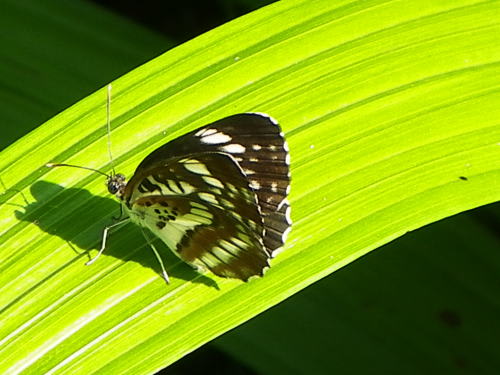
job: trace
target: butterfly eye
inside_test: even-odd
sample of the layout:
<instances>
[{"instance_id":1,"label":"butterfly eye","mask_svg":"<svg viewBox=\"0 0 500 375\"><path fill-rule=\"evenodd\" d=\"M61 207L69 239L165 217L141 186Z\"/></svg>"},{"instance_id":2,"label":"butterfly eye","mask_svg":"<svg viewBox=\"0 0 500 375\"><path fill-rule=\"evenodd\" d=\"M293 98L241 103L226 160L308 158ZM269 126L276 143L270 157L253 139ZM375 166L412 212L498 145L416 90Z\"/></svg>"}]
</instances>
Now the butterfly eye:
<instances>
[{"instance_id":1,"label":"butterfly eye","mask_svg":"<svg viewBox=\"0 0 500 375\"><path fill-rule=\"evenodd\" d=\"M109 193L110 193L114 195L118 193L125 187L126 183L125 184L126 179L124 175L122 174L115 174L117 175L110 176L107 181L107 186Z\"/></svg>"}]
</instances>

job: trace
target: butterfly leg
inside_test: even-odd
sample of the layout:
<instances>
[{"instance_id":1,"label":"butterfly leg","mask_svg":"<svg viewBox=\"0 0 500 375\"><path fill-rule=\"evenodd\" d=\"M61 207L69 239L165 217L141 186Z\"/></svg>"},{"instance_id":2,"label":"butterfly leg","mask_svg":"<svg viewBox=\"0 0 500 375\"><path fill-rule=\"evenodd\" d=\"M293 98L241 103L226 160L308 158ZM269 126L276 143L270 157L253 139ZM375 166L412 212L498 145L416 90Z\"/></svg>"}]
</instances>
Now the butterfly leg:
<instances>
[{"instance_id":1,"label":"butterfly leg","mask_svg":"<svg viewBox=\"0 0 500 375\"><path fill-rule=\"evenodd\" d=\"M30 204L23 192L21 190L8 188L6 186L3 182L3 181L0 177L0 184L4 191L0 193L1 196L9 191L15 192L21 195L22 199L24 200L25 206L19 205L21 204L8 203L8 205L17 206L23 208L25 208L29 206ZM5 202L0 202L0 203L4 203Z\"/></svg>"},{"instance_id":2,"label":"butterfly leg","mask_svg":"<svg viewBox=\"0 0 500 375\"><path fill-rule=\"evenodd\" d=\"M100 249L97 255L92 259L86 263L86 265L90 265L94 263L99 257L102 253L106 247L106 243L107 237L109 230L123 224L124 224L131 220L128 217L124 219L111 225L105 227L103 233L102 244Z\"/></svg>"},{"instance_id":3,"label":"butterfly leg","mask_svg":"<svg viewBox=\"0 0 500 375\"><path fill-rule=\"evenodd\" d=\"M112 219L116 221L118 221L122 220L123 212L123 205L120 204L120 215L119 213L118 217L113 216Z\"/></svg>"},{"instance_id":4,"label":"butterfly leg","mask_svg":"<svg viewBox=\"0 0 500 375\"><path fill-rule=\"evenodd\" d=\"M142 226L141 228L142 232L148 244L151 248L160 264L162 271L163 278L164 278L167 283L168 285L169 283L169 278L164 265L162 258L161 258L159 253L148 236L146 232Z\"/></svg>"}]
</instances>

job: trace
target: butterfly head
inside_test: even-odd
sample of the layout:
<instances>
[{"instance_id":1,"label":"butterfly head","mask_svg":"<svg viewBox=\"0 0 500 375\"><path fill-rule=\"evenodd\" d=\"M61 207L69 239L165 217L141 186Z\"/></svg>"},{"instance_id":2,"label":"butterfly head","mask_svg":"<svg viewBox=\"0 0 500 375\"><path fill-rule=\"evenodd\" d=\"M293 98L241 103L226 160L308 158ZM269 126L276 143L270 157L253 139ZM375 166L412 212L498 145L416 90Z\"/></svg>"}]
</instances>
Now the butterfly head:
<instances>
[{"instance_id":1,"label":"butterfly head","mask_svg":"<svg viewBox=\"0 0 500 375\"><path fill-rule=\"evenodd\" d=\"M123 194L127 183L124 175L119 173L115 175L114 170L111 174L107 174L96 169L69 164L57 163L47 163L46 167L52 168L57 167L70 167L84 169L93 171L102 175L106 176L106 185L108 189L109 193L113 194L119 198L121 198Z\"/></svg>"},{"instance_id":2,"label":"butterfly head","mask_svg":"<svg viewBox=\"0 0 500 375\"><path fill-rule=\"evenodd\" d=\"M126 185L126 177L122 174L119 173L117 174L108 175L106 183L109 193L115 195L119 198L122 196Z\"/></svg>"}]
</instances>

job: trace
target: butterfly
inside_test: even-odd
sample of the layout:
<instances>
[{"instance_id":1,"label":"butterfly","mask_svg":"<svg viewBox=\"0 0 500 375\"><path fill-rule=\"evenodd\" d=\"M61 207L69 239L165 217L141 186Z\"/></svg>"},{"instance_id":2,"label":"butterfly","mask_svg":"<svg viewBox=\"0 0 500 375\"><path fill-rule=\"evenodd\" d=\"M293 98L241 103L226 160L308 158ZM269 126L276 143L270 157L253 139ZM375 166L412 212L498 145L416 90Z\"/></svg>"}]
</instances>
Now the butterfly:
<instances>
[{"instance_id":1,"label":"butterfly","mask_svg":"<svg viewBox=\"0 0 500 375\"><path fill-rule=\"evenodd\" d=\"M167 143L149 154L139 165L128 182L123 174L106 175L108 191L120 200L126 219L105 228L100 255L105 248L107 231L116 225L129 220L157 236L182 260L200 271L208 270L216 275L246 281L253 276L263 276L264 272L270 265L269 261L283 246L291 228L290 205L287 199L290 189L290 159L288 146L279 124L270 116L259 113L241 113L224 118L194 130ZM161 265L164 278L168 281L168 276L160 256L152 242L148 241ZM51 164L48 166L62 166L65 164Z\"/></svg>"}]
</instances>

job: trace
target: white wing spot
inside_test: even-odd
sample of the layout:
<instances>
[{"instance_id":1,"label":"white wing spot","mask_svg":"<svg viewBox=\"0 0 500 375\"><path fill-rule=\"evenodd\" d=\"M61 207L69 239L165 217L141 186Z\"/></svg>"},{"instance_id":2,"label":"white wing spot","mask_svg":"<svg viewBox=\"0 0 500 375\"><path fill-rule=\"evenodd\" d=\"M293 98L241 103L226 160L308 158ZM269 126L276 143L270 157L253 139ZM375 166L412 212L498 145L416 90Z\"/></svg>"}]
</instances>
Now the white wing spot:
<instances>
[{"instance_id":1,"label":"white wing spot","mask_svg":"<svg viewBox=\"0 0 500 375\"><path fill-rule=\"evenodd\" d=\"M221 147L222 150L227 152L230 153L244 153L246 150L247 149L243 146L239 144L231 144Z\"/></svg>"},{"instance_id":2,"label":"white wing spot","mask_svg":"<svg viewBox=\"0 0 500 375\"><path fill-rule=\"evenodd\" d=\"M282 242L285 243L288 236L291 230L291 227L289 227L283 232L282 237Z\"/></svg>"},{"instance_id":3,"label":"white wing spot","mask_svg":"<svg viewBox=\"0 0 500 375\"><path fill-rule=\"evenodd\" d=\"M202 210L206 210L206 207L203 205L193 201L192 203L191 201L191 206L194 208L198 208Z\"/></svg>"},{"instance_id":4,"label":"white wing spot","mask_svg":"<svg viewBox=\"0 0 500 375\"><path fill-rule=\"evenodd\" d=\"M184 181L178 181L178 182L182 188L182 190L179 189L179 194L189 194L193 192L195 190L193 186L188 183ZM175 184L175 185L178 189L177 184Z\"/></svg>"},{"instance_id":5,"label":"white wing spot","mask_svg":"<svg viewBox=\"0 0 500 375\"><path fill-rule=\"evenodd\" d=\"M210 219L214 218L213 217L213 216L210 212L203 209L193 208L192 208L190 212L194 215Z\"/></svg>"},{"instance_id":6,"label":"white wing spot","mask_svg":"<svg viewBox=\"0 0 500 375\"><path fill-rule=\"evenodd\" d=\"M210 192L212 192L212 193L220 196L221 194L222 196L222 192L221 189L213 187L211 189L210 187Z\"/></svg>"},{"instance_id":7,"label":"white wing spot","mask_svg":"<svg viewBox=\"0 0 500 375\"><path fill-rule=\"evenodd\" d=\"M287 165L290 165L290 155L288 152L286 155L285 162Z\"/></svg>"},{"instance_id":8,"label":"white wing spot","mask_svg":"<svg viewBox=\"0 0 500 375\"><path fill-rule=\"evenodd\" d=\"M243 168L244 173L248 176L249 175L255 174L255 171L250 169L245 168L244 170Z\"/></svg>"},{"instance_id":9,"label":"white wing spot","mask_svg":"<svg viewBox=\"0 0 500 375\"><path fill-rule=\"evenodd\" d=\"M235 211L231 211L230 214L235 218L240 221L243 219L241 215L240 215L236 212Z\"/></svg>"},{"instance_id":10,"label":"white wing spot","mask_svg":"<svg viewBox=\"0 0 500 375\"><path fill-rule=\"evenodd\" d=\"M249 185L252 189L257 190L261 188L261 186L259 182L255 180L250 180L250 184Z\"/></svg>"},{"instance_id":11,"label":"white wing spot","mask_svg":"<svg viewBox=\"0 0 500 375\"><path fill-rule=\"evenodd\" d=\"M277 188L278 186L276 182L272 182L271 185L271 191L273 192L277 192L278 190Z\"/></svg>"},{"instance_id":12,"label":"white wing spot","mask_svg":"<svg viewBox=\"0 0 500 375\"><path fill-rule=\"evenodd\" d=\"M244 249L245 249L249 247L247 243L243 241L236 237L232 237L231 240L235 245L239 247L238 250L239 252L239 248ZM222 242L221 244L223 244Z\"/></svg>"},{"instance_id":13,"label":"white wing spot","mask_svg":"<svg viewBox=\"0 0 500 375\"><path fill-rule=\"evenodd\" d=\"M291 215L291 208L292 207L288 206L285 213L285 216L288 224L290 225L292 224Z\"/></svg>"},{"instance_id":14,"label":"white wing spot","mask_svg":"<svg viewBox=\"0 0 500 375\"><path fill-rule=\"evenodd\" d=\"M201 192L202 193L198 193L198 195L201 199L205 201L213 204L217 204L219 203L216 198L215 195L209 193Z\"/></svg>"},{"instance_id":15,"label":"white wing spot","mask_svg":"<svg viewBox=\"0 0 500 375\"><path fill-rule=\"evenodd\" d=\"M246 230L242 227L243 226L237 225L237 229L239 230L238 235L238 239L247 244L250 244L253 242L248 235L247 235L242 231ZM248 247L248 245L247 246L244 247Z\"/></svg>"},{"instance_id":16,"label":"white wing spot","mask_svg":"<svg viewBox=\"0 0 500 375\"><path fill-rule=\"evenodd\" d=\"M278 205L276 210L280 210L283 205L286 205L284 204L288 205L288 209L289 208L289 204L288 199L284 198Z\"/></svg>"},{"instance_id":17,"label":"white wing spot","mask_svg":"<svg viewBox=\"0 0 500 375\"><path fill-rule=\"evenodd\" d=\"M233 139L229 135L219 132L217 133L211 134L207 136L202 136L200 140L201 140L202 143L209 144L220 144L229 142Z\"/></svg>"},{"instance_id":18,"label":"white wing spot","mask_svg":"<svg viewBox=\"0 0 500 375\"><path fill-rule=\"evenodd\" d=\"M202 179L208 184L215 187L220 188L224 188L224 187L223 183L219 180L213 177L207 176L202 176Z\"/></svg>"},{"instance_id":19,"label":"white wing spot","mask_svg":"<svg viewBox=\"0 0 500 375\"><path fill-rule=\"evenodd\" d=\"M255 145L252 145L252 149L256 151L258 151L262 149L262 146L257 144L253 144Z\"/></svg>"},{"instance_id":20,"label":"white wing spot","mask_svg":"<svg viewBox=\"0 0 500 375\"><path fill-rule=\"evenodd\" d=\"M226 183L226 185L229 189L231 192L236 193L238 192L238 190L234 185L230 183Z\"/></svg>"},{"instance_id":21,"label":"white wing spot","mask_svg":"<svg viewBox=\"0 0 500 375\"><path fill-rule=\"evenodd\" d=\"M188 160L184 163L184 167L189 171L196 174L203 175L210 175L210 173L204 164L200 163L198 160L190 159L192 160Z\"/></svg>"},{"instance_id":22,"label":"white wing spot","mask_svg":"<svg viewBox=\"0 0 500 375\"><path fill-rule=\"evenodd\" d=\"M181 195L185 194L189 194L194 191L194 187L188 183L184 181L180 181L176 182L172 180L165 180L166 183L159 181L152 177L148 177L147 180L151 183L160 187L162 195L169 195L173 193Z\"/></svg>"},{"instance_id":23,"label":"white wing spot","mask_svg":"<svg viewBox=\"0 0 500 375\"><path fill-rule=\"evenodd\" d=\"M227 241L227 240L222 239L220 240L219 241L219 245L220 247L228 252L233 255L237 255L240 251L240 248L239 248L235 245Z\"/></svg>"},{"instance_id":24,"label":"white wing spot","mask_svg":"<svg viewBox=\"0 0 500 375\"><path fill-rule=\"evenodd\" d=\"M209 218L196 214L189 213L181 217L176 220L176 224L179 225L190 227L194 227L201 224L204 225L211 225L213 221Z\"/></svg>"},{"instance_id":25,"label":"white wing spot","mask_svg":"<svg viewBox=\"0 0 500 375\"><path fill-rule=\"evenodd\" d=\"M289 147L286 141L283 143L283 149L287 152L289 152ZM284 136L282 133L281 135L284 137Z\"/></svg>"},{"instance_id":26,"label":"white wing spot","mask_svg":"<svg viewBox=\"0 0 500 375\"><path fill-rule=\"evenodd\" d=\"M221 203L224 207L234 209L235 207L233 203L225 199L220 199Z\"/></svg>"}]
</instances>

